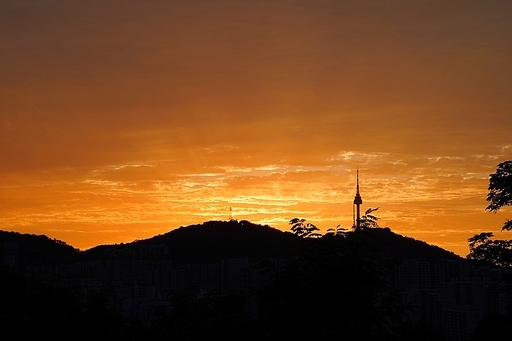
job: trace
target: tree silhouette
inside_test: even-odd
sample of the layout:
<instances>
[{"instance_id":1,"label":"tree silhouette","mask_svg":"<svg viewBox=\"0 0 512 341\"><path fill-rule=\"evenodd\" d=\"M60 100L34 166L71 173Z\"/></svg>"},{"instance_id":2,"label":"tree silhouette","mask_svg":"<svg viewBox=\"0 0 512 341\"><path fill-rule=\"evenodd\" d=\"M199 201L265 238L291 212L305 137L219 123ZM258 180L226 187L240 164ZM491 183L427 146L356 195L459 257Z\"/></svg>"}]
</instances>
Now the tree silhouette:
<instances>
[{"instance_id":1,"label":"tree silhouette","mask_svg":"<svg viewBox=\"0 0 512 341\"><path fill-rule=\"evenodd\" d=\"M503 207L512 205L512 161L506 161L501 163L497 167L496 172L490 175L489 184L488 188L489 192L486 200L490 202L486 209L491 212L495 213ZM501 230L512 230L512 220L506 220Z\"/></svg>"},{"instance_id":2,"label":"tree silhouette","mask_svg":"<svg viewBox=\"0 0 512 341\"><path fill-rule=\"evenodd\" d=\"M346 234L348 232L347 229L342 227L341 224L339 224L334 228L328 228L326 234L327 235L333 235L338 236Z\"/></svg>"},{"instance_id":3,"label":"tree silhouette","mask_svg":"<svg viewBox=\"0 0 512 341\"><path fill-rule=\"evenodd\" d=\"M289 223L292 227L291 228L292 232L296 235L303 238L317 238L321 236L319 233L313 232L319 230L316 226L308 222L306 222L306 219L292 218Z\"/></svg>"},{"instance_id":4,"label":"tree silhouette","mask_svg":"<svg viewBox=\"0 0 512 341\"><path fill-rule=\"evenodd\" d=\"M478 263L501 267L508 267L512 266L512 240L496 240L490 239L495 235L491 232L483 232L468 239L469 247L470 251L466 258ZM506 161L497 165L496 173L490 174L487 199L490 203L485 210L495 213L503 207L512 205L512 161ZM507 220L502 228L502 231L512 230L512 220Z\"/></svg>"},{"instance_id":5,"label":"tree silhouette","mask_svg":"<svg viewBox=\"0 0 512 341\"><path fill-rule=\"evenodd\" d=\"M486 265L501 267L508 267L512 266L512 240L492 240L493 234L492 232L483 232L468 239L470 251L466 258L476 263Z\"/></svg>"},{"instance_id":6,"label":"tree silhouette","mask_svg":"<svg viewBox=\"0 0 512 341\"><path fill-rule=\"evenodd\" d=\"M359 219L359 229L355 226L352 228L356 231L361 231L370 228L378 228L379 226L377 222L379 218L372 214L380 208L378 207L376 208L368 208L365 212L363 216Z\"/></svg>"}]
</instances>

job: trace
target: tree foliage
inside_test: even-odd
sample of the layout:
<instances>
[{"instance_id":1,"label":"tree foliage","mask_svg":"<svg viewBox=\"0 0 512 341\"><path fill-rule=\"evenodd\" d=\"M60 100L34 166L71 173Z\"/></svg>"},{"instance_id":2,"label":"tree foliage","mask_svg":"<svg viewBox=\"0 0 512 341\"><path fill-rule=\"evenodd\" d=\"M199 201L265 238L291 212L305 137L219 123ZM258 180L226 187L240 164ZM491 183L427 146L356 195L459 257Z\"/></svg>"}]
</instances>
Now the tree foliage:
<instances>
[{"instance_id":1,"label":"tree foliage","mask_svg":"<svg viewBox=\"0 0 512 341\"><path fill-rule=\"evenodd\" d=\"M496 240L490 239L494 236L492 232L483 232L468 239L470 252L466 258L478 264L488 265L502 267L507 267L512 266L512 240Z\"/></svg>"},{"instance_id":2,"label":"tree foliage","mask_svg":"<svg viewBox=\"0 0 512 341\"><path fill-rule=\"evenodd\" d=\"M512 240L490 239L494 236L492 232L483 232L468 239L469 247L470 251L466 258L478 263L502 267L508 267L512 266ZM496 172L490 175L489 182L487 199L490 203L485 210L495 213L503 207L512 205L512 161L506 161L501 163L497 167ZM502 231L507 231L512 229L512 220L507 220L502 228Z\"/></svg>"},{"instance_id":3,"label":"tree foliage","mask_svg":"<svg viewBox=\"0 0 512 341\"><path fill-rule=\"evenodd\" d=\"M377 211L379 207L375 208L368 208L363 215L360 220L360 227L364 229L371 228L378 228L379 226L377 222L380 219L376 216L372 214Z\"/></svg>"},{"instance_id":4,"label":"tree foliage","mask_svg":"<svg viewBox=\"0 0 512 341\"><path fill-rule=\"evenodd\" d=\"M487 199L490 203L486 209L491 212L495 213L503 207L512 205L512 161L506 161L499 164L498 165L495 173L490 175ZM501 230L512 230L512 220L507 220Z\"/></svg>"},{"instance_id":5,"label":"tree foliage","mask_svg":"<svg viewBox=\"0 0 512 341\"><path fill-rule=\"evenodd\" d=\"M326 234L327 235L341 236L346 235L347 232L348 234L348 230L345 228L340 225L342 224L338 224L335 228L328 228Z\"/></svg>"},{"instance_id":6,"label":"tree foliage","mask_svg":"<svg viewBox=\"0 0 512 341\"><path fill-rule=\"evenodd\" d=\"M321 236L318 232L314 232L319 230L314 224L307 222L306 223L306 219L293 218L288 222L290 223L292 232L296 235L303 238L317 238Z\"/></svg>"},{"instance_id":7,"label":"tree foliage","mask_svg":"<svg viewBox=\"0 0 512 341\"><path fill-rule=\"evenodd\" d=\"M353 230L356 231L362 231L371 228L378 228L379 226L377 221L380 219L372 213L376 212L376 211L380 208L379 207L375 208L368 208L365 212L363 216L359 219L359 227L355 226L353 226Z\"/></svg>"}]
</instances>

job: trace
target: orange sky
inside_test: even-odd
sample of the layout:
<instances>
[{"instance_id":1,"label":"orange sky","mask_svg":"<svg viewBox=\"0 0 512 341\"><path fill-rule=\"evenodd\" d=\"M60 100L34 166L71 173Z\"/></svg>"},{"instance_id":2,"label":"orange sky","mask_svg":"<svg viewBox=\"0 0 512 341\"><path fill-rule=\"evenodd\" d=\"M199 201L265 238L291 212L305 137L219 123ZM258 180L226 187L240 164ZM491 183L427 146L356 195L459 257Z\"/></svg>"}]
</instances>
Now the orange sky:
<instances>
[{"instance_id":1,"label":"orange sky","mask_svg":"<svg viewBox=\"0 0 512 341\"><path fill-rule=\"evenodd\" d=\"M317 225L323 231L338 224L351 227L356 166L360 169L363 209L379 206L380 223L396 232L435 244L464 256L467 252L467 239L477 232L492 231L504 239L508 235L499 231L504 219L512 217L511 209L495 214L485 212L488 177L501 161L512 159L512 1L353 1L331 0L300 1L282 0L228 1L108 0L104 1L4 0L0 3L0 229L47 235L83 249L100 244L124 242L150 237L180 226L228 218L231 206L235 217L288 230L287 222L297 216Z\"/></svg>"}]
</instances>

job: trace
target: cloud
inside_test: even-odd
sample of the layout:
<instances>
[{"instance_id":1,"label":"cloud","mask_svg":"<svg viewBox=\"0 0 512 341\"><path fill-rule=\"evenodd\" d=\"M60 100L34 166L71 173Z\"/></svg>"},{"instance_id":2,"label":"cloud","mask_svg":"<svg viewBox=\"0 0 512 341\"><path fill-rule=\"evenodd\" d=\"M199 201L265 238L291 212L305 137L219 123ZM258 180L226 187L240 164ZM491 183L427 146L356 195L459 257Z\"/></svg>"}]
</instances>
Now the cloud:
<instances>
[{"instance_id":1,"label":"cloud","mask_svg":"<svg viewBox=\"0 0 512 341\"><path fill-rule=\"evenodd\" d=\"M300 215L325 227L350 224L356 167L360 167L364 205L381 208L383 222L404 231L444 229L475 230L498 218L473 211L485 205L486 181L498 162L512 158L510 144L512 67L509 62L512 10L510 1L494 1L492 6L478 1L451 2L401 1L389 4L342 1L262 1L254 2L206 1L169 2L164 0L91 2L73 1L3 1L0 5L0 48L3 52L0 81L0 222L4 228L44 231L53 223L77 245L92 246L94 236L73 235L63 231L95 231L100 224L108 240L121 240L174 227L224 217L230 205L243 217L259 222L272 222L287 230L287 220ZM475 214L472 222L463 218Z\"/></svg>"}]
</instances>

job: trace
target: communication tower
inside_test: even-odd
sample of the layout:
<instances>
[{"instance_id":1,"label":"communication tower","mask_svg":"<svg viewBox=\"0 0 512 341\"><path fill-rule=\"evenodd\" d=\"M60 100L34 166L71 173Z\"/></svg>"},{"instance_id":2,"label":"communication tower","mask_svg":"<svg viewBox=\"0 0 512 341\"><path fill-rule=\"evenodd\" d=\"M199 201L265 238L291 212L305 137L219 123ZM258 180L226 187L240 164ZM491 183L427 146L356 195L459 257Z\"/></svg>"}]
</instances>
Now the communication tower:
<instances>
[{"instance_id":1,"label":"communication tower","mask_svg":"<svg viewBox=\"0 0 512 341\"><path fill-rule=\"evenodd\" d=\"M360 206L363 202L361 196L359 192L359 175L358 170L357 168L356 175L356 192L355 197L353 203L354 204L353 209L354 228L359 231L361 218L360 217ZM355 208L355 212L354 214L354 210Z\"/></svg>"}]
</instances>

